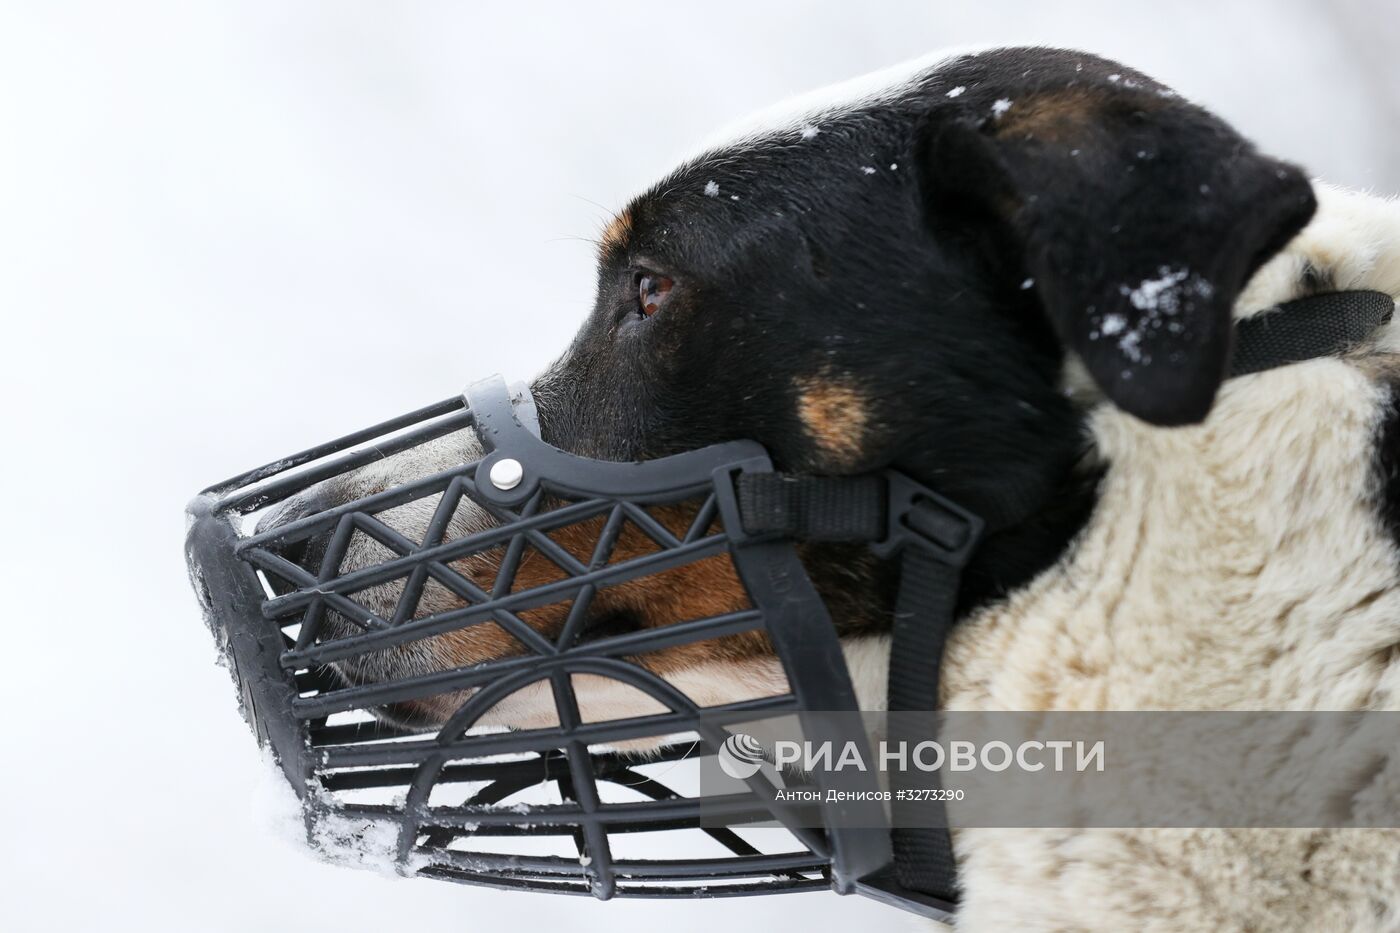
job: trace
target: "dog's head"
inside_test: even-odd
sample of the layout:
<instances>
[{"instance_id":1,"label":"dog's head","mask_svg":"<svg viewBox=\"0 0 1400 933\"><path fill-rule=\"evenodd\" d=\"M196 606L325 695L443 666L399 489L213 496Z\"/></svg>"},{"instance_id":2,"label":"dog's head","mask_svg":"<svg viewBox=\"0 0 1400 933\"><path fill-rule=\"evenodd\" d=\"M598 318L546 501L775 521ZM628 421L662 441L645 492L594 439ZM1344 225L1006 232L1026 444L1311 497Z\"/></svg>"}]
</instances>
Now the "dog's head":
<instances>
[{"instance_id":1,"label":"dog's head","mask_svg":"<svg viewBox=\"0 0 1400 933\"><path fill-rule=\"evenodd\" d=\"M644 460L740 437L759 441L782 471L849 474L895 465L975 510L1011 484L1047 503L1042 515L987 542L970 571L966 604L1017 586L1056 557L1092 506L1092 480L1071 469L1084 452L1083 399L1068 391L1069 371L1088 372L1097 395L1143 420L1167 427L1205 417L1227 369L1233 300L1252 272L1301 228L1314 210L1310 186L1298 169L1264 156L1225 123L1142 74L1088 54L1026 47L953 57L852 100L810 103L698 155L628 204L602 234L595 308L560 360L533 385L546 441L600 460ZM614 588L593 608L592 630L605 633L727 611L742 603L743 593L726 558ZM783 683L761 636L658 655L648 665L704 699L783 689ZM858 550L834 547L806 549L804 559L844 635L867 633L886 627L893 577ZM491 626L477 626L405 647L340 673L356 681L470 665L514 650ZM409 462L395 461L319 489L286 507L274 521L387 487L407 473L471 454L450 438ZM395 711L402 716L439 720L456 705L450 698ZM551 703L502 705L501 721L525 724ZM428 519L411 510L389 517L411 537ZM539 610L526 619L541 630L557 631L563 614ZM463 562L464 572L488 576L490 556ZM466 510L453 519L462 529L488 519ZM623 703L600 686L595 705ZM379 559L352 550L346 562Z\"/></svg>"}]
</instances>

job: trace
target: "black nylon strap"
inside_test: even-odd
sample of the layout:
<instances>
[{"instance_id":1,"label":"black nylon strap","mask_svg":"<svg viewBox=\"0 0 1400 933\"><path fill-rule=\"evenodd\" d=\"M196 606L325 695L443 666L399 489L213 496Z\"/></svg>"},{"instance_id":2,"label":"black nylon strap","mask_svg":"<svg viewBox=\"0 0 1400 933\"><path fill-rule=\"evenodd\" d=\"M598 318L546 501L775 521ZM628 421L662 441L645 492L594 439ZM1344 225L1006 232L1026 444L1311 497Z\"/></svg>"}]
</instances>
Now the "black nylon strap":
<instances>
[{"instance_id":1,"label":"black nylon strap","mask_svg":"<svg viewBox=\"0 0 1400 933\"><path fill-rule=\"evenodd\" d=\"M901 553L900 583L891 634L888 709L905 713L937 710L941 657L954 620L962 567L981 533L982 522L899 474L830 477L760 473L738 475L735 487L746 533L775 534L807 540L878 542ZM940 801L898 799L897 793L892 804L891 842L896 881L904 888L951 902L956 900L957 874L949 830L928 825L931 807L943 807ZM996 503L987 503L1000 522L1011 523L1033 512L1025 490L1003 490ZM912 746L932 736L936 722L921 727L905 715L892 720L890 739ZM891 775L891 790L897 792L908 782L897 772ZM902 547L890 537L907 539ZM899 522L890 523L892 508ZM926 775L918 786L929 787Z\"/></svg>"},{"instance_id":2,"label":"black nylon strap","mask_svg":"<svg viewBox=\"0 0 1400 933\"><path fill-rule=\"evenodd\" d=\"M1236 323L1234 349L1229 374L1232 378L1320 357L1340 355L1363 343L1381 326L1390 321L1395 303L1389 294L1373 291L1345 291L1321 294L1291 301Z\"/></svg>"},{"instance_id":3,"label":"black nylon strap","mask_svg":"<svg viewBox=\"0 0 1400 933\"><path fill-rule=\"evenodd\" d=\"M875 541L885 535L887 483L883 476L873 474L851 477L837 477L760 473L739 474L736 485L739 505L745 530L751 534L774 534L814 541Z\"/></svg>"},{"instance_id":4,"label":"black nylon strap","mask_svg":"<svg viewBox=\"0 0 1400 933\"><path fill-rule=\"evenodd\" d=\"M888 705L890 712L930 712L938 708L941 659L954 620L962 567L942 562L922 548L906 546L901 559L900 583L891 635ZM896 879L902 887L951 902L957 901L957 873L950 831L936 826L918 825L930 821L931 806L944 810L941 800L900 800L898 793L905 781L901 771L891 773L891 840ZM890 719L889 738L897 746L911 747L935 734L937 723L930 721L923 729L916 726L906 714ZM918 786L930 788L931 782L924 776Z\"/></svg>"}]
</instances>

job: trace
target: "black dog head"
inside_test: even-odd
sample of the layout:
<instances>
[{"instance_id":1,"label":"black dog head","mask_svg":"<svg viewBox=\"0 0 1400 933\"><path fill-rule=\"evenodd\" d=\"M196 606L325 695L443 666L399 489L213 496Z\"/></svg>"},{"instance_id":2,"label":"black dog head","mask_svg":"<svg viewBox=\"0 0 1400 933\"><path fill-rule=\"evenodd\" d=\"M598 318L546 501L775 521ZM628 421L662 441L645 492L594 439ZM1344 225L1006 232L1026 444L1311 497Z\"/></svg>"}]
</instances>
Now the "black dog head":
<instances>
[{"instance_id":1,"label":"black dog head","mask_svg":"<svg viewBox=\"0 0 1400 933\"><path fill-rule=\"evenodd\" d=\"M1231 303L1249 275L1308 221L1314 206L1310 187L1300 170L1264 156L1222 121L1139 73L1090 55L1046 49L1008 49L957 58L862 103L804 115L690 161L628 205L604 235L596 308L562 361L539 383L548 432L559 445L609 458L638 460L736 437L757 438L785 469L849 473L898 462L952 494L978 499L979 489L1048 464L1057 472L1077 417L1061 391L1066 358L1077 355L1104 394L1122 409L1160 426L1198 422L1209 410L1228 363Z\"/></svg>"},{"instance_id":2,"label":"black dog head","mask_svg":"<svg viewBox=\"0 0 1400 933\"><path fill-rule=\"evenodd\" d=\"M1031 47L956 57L854 103L831 105L787 118L693 159L629 204L607 229L600 254L596 307L564 356L534 387L545 438L564 449L607 460L643 460L736 438L759 440L782 471L856 473L892 464L976 511L1009 485L1046 504L1040 516L987 542L965 581L964 604L1010 589L1053 561L1093 505L1093 482L1070 470L1084 450L1083 410L1065 394L1066 368L1082 364L1106 399L1143 420L1169 427L1205 417L1227 368L1234 298L1253 271L1305 224L1315 204L1300 170L1264 156L1225 123L1137 72L1089 55ZM892 577L853 549L807 550L810 572L846 634L887 625ZM654 625L701 594L723 612L733 572L653 593L642 580L611 595L613 616L631 625ZM464 665L506 650L488 639L467 635L395 662L415 668Z\"/></svg>"}]
</instances>

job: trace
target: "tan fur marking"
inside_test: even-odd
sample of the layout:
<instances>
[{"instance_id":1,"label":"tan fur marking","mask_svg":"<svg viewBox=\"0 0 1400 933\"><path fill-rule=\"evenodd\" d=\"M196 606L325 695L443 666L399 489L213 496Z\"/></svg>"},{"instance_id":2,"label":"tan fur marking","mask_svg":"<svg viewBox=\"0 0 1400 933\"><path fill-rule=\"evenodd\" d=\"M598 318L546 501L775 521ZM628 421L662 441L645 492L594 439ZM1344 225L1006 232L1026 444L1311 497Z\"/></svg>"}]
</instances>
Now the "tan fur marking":
<instances>
[{"instance_id":1,"label":"tan fur marking","mask_svg":"<svg viewBox=\"0 0 1400 933\"><path fill-rule=\"evenodd\" d=\"M619 249L625 246L632 230L632 220L630 209L625 209L611 219L601 234L600 243L603 250L612 250Z\"/></svg>"},{"instance_id":2,"label":"tan fur marking","mask_svg":"<svg viewBox=\"0 0 1400 933\"><path fill-rule=\"evenodd\" d=\"M847 466L856 462L865 448L865 437L869 420L868 401L863 392L849 379L827 376L812 378L799 378L796 382L798 393L798 415L809 435L832 465Z\"/></svg>"},{"instance_id":3,"label":"tan fur marking","mask_svg":"<svg viewBox=\"0 0 1400 933\"><path fill-rule=\"evenodd\" d=\"M599 591L591 605L591 614L628 613L647 629L689 620L749 609L748 597L727 554L721 554ZM774 656L767 635L753 630L714 640L682 644L634 658L637 664L663 676L699 669L756 663ZM448 632L434 639L445 668L462 667L523 653L521 644L497 625L485 623ZM605 521L600 517L548 533L550 538L580 561L588 563ZM565 573L543 554L530 550L518 568L511 592L519 592L564 579ZM572 603L565 601L518 613L528 625L551 639L558 638ZM647 535L629 522L618 538L610 563L639 558L660 549ZM485 588L490 588L504 551L500 549L455 566ZM693 505L650 509L651 515L678 537L684 534L697 513ZM435 718L450 716L466 698L452 692L417 700L417 711Z\"/></svg>"},{"instance_id":4,"label":"tan fur marking","mask_svg":"<svg viewBox=\"0 0 1400 933\"><path fill-rule=\"evenodd\" d=\"M1076 87L1019 98L1008 112L995 123L995 132L1001 136L1031 136L1038 140L1049 142L1066 143L1082 140L1085 132L1109 95L1101 88Z\"/></svg>"}]
</instances>

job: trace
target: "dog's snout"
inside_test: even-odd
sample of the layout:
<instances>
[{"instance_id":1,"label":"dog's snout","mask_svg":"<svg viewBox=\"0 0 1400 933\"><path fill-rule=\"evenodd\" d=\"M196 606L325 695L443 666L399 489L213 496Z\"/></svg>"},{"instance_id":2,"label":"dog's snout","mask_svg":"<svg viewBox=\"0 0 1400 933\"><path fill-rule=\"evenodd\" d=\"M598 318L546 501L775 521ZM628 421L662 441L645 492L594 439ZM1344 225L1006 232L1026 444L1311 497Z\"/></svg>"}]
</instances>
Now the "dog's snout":
<instances>
[{"instance_id":1,"label":"dog's snout","mask_svg":"<svg viewBox=\"0 0 1400 933\"><path fill-rule=\"evenodd\" d=\"M332 507L335 503L324 489L311 489L287 500L267 513L257 522L256 533L261 534L281 528ZM273 549L280 557L312 573L317 572L317 565L325 551L330 530L318 530L311 533L287 538L274 544Z\"/></svg>"},{"instance_id":2,"label":"dog's snout","mask_svg":"<svg viewBox=\"0 0 1400 933\"><path fill-rule=\"evenodd\" d=\"M303 567L307 567L307 560L311 547L311 537L286 543L281 549L282 556L289 561Z\"/></svg>"}]
</instances>

